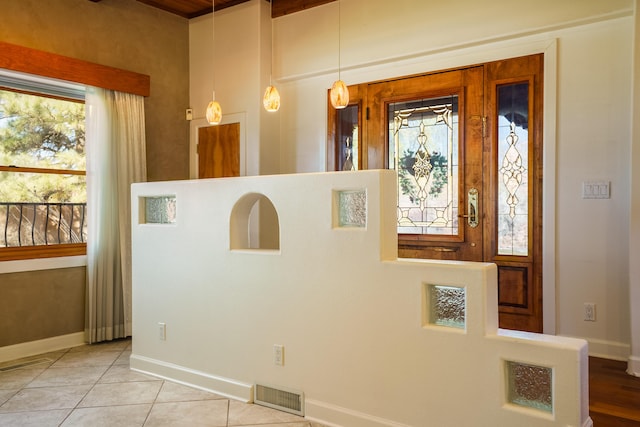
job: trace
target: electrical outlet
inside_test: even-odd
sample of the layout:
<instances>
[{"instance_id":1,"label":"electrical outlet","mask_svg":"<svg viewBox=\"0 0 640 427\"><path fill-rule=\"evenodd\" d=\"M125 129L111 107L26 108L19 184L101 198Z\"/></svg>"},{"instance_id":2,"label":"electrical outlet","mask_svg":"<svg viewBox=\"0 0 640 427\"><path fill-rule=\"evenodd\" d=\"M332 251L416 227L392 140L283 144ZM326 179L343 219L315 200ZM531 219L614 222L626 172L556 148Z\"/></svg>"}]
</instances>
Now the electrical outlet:
<instances>
[{"instance_id":1,"label":"electrical outlet","mask_svg":"<svg viewBox=\"0 0 640 427\"><path fill-rule=\"evenodd\" d=\"M158 325L158 337L160 340L165 341L166 339L166 323L163 322L159 322Z\"/></svg>"},{"instance_id":2,"label":"electrical outlet","mask_svg":"<svg viewBox=\"0 0 640 427\"><path fill-rule=\"evenodd\" d=\"M596 307L595 303L584 303L584 321L596 321Z\"/></svg>"},{"instance_id":3,"label":"electrical outlet","mask_svg":"<svg viewBox=\"0 0 640 427\"><path fill-rule=\"evenodd\" d=\"M283 366L284 364L284 346L282 345L276 345L274 344L273 348L273 352L274 364L277 366Z\"/></svg>"}]
</instances>

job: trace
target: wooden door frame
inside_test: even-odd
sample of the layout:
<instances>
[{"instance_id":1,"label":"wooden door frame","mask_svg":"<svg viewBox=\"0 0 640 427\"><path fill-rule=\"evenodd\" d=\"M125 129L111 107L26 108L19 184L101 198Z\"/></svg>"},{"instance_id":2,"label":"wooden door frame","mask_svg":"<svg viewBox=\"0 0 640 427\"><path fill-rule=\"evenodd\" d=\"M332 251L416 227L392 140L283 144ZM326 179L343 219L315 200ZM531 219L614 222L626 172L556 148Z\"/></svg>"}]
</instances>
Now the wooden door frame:
<instances>
[{"instance_id":1,"label":"wooden door frame","mask_svg":"<svg viewBox=\"0 0 640 427\"><path fill-rule=\"evenodd\" d=\"M544 57L543 125L542 134L544 143L543 158L543 173L544 177L542 199L543 208L542 213L543 233L542 237L543 257L543 332L552 335L557 333L556 292L556 198L557 176L556 168L557 160L557 145L556 128L557 120L558 40L547 36L535 36L526 40L518 39L496 42L490 42L464 50L453 49L450 54L446 52L434 59L432 54L427 52L407 62L397 62L389 63L388 76L378 74L380 81L400 75L415 75L442 70L466 67L470 65L503 59L542 53Z\"/></svg>"}]
</instances>

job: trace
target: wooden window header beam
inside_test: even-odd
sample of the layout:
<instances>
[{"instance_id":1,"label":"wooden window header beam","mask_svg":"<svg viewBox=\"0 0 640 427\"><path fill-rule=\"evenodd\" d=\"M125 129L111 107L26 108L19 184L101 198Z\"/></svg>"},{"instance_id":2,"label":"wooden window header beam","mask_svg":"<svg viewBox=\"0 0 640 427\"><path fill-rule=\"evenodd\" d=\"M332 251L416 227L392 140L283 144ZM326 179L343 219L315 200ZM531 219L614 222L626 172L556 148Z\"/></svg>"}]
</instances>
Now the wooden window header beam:
<instances>
[{"instance_id":1,"label":"wooden window header beam","mask_svg":"<svg viewBox=\"0 0 640 427\"><path fill-rule=\"evenodd\" d=\"M73 58L7 43L0 41L0 68L73 82L147 97L150 93L150 76L116 68L88 62Z\"/></svg>"}]
</instances>

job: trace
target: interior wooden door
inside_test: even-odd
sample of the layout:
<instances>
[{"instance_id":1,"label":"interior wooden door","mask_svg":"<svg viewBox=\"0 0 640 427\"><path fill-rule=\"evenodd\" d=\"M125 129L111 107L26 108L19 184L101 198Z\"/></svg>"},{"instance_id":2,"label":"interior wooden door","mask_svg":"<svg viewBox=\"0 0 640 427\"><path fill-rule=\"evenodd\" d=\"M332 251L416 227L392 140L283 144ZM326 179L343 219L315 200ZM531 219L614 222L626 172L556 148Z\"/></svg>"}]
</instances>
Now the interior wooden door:
<instances>
[{"instance_id":1,"label":"interior wooden door","mask_svg":"<svg viewBox=\"0 0 640 427\"><path fill-rule=\"evenodd\" d=\"M482 138L483 110L483 67L463 69L369 85L367 96L368 113L367 162L369 168L390 168L398 171L398 236L400 257L483 261L483 142Z\"/></svg>"},{"instance_id":2,"label":"interior wooden door","mask_svg":"<svg viewBox=\"0 0 640 427\"><path fill-rule=\"evenodd\" d=\"M208 178L231 177L240 176L240 123L227 124L198 128L198 178Z\"/></svg>"}]
</instances>

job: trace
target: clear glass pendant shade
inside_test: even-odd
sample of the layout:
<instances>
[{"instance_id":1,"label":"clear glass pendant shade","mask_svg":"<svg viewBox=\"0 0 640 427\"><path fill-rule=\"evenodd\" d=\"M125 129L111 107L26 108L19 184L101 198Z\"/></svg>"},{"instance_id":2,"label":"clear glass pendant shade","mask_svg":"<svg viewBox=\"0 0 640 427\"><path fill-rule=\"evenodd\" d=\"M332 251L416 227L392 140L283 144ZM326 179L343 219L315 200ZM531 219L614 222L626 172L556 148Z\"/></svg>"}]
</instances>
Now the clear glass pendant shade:
<instances>
[{"instance_id":1,"label":"clear glass pendant shade","mask_svg":"<svg viewBox=\"0 0 640 427\"><path fill-rule=\"evenodd\" d=\"M222 116L222 112L220 104L217 101L213 100L208 104L206 111L206 118L208 123L212 125L216 125L220 123Z\"/></svg>"},{"instance_id":2,"label":"clear glass pendant shade","mask_svg":"<svg viewBox=\"0 0 640 427\"><path fill-rule=\"evenodd\" d=\"M278 90L273 86L268 86L265 92L263 99L263 105L266 111L273 112L277 111L280 107L280 96Z\"/></svg>"},{"instance_id":3,"label":"clear glass pendant shade","mask_svg":"<svg viewBox=\"0 0 640 427\"><path fill-rule=\"evenodd\" d=\"M336 80L333 84L330 91L330 99L331 103L335 109L343 109L348 105L349 101L349 94L348 89L345 83L341 80Z\"/></svg>"}]
</instances>

